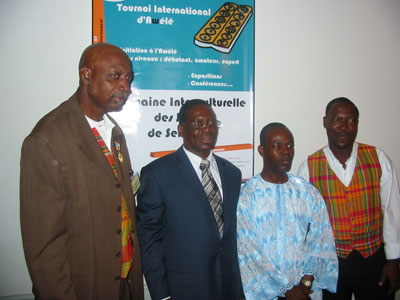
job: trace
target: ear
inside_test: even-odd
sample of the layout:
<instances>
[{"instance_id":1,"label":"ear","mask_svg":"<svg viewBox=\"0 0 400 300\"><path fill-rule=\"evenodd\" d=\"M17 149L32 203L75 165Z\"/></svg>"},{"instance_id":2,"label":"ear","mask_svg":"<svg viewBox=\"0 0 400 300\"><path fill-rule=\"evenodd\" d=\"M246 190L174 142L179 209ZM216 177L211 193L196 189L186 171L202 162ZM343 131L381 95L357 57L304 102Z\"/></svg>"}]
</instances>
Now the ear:
<instances>
[{"instance_id":1,"label":"ear","mask_svg":"<svg viewBox=\"0 0 400 300\"><path fill-rule=\"evenodd\" d=\"M177 127L179 135L179 136L183 136L184 126L180 124L179 123Z\"/></svg>"},{"instance_id":2,"label":"ear","mask_svg":"<svg viewBox=\"0 0 400 300\"><path fill-rule=\"evenodd\" d=\"M265 154L264 149L265 151L264 146L260 145L259 145L257 149L258 149L259 154L263 157L264 157L264 152Z\"/></svg>"},{"instance_id":3,"label":"ear","mask_svg":"<svg viewBox=\"0 0 400 300\"><path fill-rule=\"evenodd\" d=\"M91 69L87 67L82 67L80 70L80 79L84 84L88 84L90 81L91 73Z\"/></svg>"},{"instance_id":4,"label":"ear","mask_svg":"<svg viewBox=\"0 0 400 300\"><path fill-rule=\"evenodd\" d=\"M323 118L323 125L326 130L327 124L327 119L325 115Z\"/></svg>"}]
</instances>

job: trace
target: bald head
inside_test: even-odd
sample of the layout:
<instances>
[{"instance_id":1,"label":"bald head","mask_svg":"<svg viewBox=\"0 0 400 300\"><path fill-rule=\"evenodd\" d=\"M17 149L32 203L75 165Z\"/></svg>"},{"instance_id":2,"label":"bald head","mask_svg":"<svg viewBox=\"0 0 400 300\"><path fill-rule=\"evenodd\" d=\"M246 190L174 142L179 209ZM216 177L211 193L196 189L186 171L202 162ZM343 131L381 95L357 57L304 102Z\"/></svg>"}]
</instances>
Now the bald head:
<instances>
[{"instance_id":1,"label":"bald head","mask_svg":"<svg viewBox=\"0 0 400 300\"><path fill-rule=\"evenodd\" d=\"M118 47L114 45L103 43L97 43L86 48L82 54L79 64L79 73L80 79L77 94L78 100L84 113L90 118L97 121L102 120L104 114L109 112L121 110L123 106L126 102L131 92L131 85L133 78L133 74L131 61L127 54Z\"/></svg>"},{"instance_id":2,"label":"bald head","mask_svg":"<svg viewBox=\"0 0 400 300\"><path fill-rule=\"evenodd\" d=\"M262 146L266 146L267 138L267 136L272 129L280 128L288 130L290 133L290 131L284 124L277 122L272 122L274 123L269 123L269 124L263 127L260 133L260 145Z\"/></svg>"},{"instance_id":3,"label":"bald head","mask_svg":"<svg viewBox=\"0 0 400 300\"><path fill-rule=\"evenodd\" d=\"M127 55L123 50L116 46L111 44L105 43L96 43L87 47L83 52L80 59L79 64L79 73L83 67L93 68L99 62L103 60L107 60L111 56L119 55L124 57L130 61L129 57Z\"/></svg>"}]
</instances>

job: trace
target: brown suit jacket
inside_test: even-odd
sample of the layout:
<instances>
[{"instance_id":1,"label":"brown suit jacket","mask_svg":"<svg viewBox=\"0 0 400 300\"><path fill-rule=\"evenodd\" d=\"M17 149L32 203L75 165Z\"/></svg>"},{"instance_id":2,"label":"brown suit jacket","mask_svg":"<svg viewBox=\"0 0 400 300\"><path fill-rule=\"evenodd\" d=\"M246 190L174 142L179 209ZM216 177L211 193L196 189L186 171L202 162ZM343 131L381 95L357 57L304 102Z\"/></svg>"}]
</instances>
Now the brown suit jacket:
<instances>
[{"instance_id":1,"label":"brown suit jacket","mask_svg":"<svg viewBox=\"0 0 400 300\"><path fill-rule=\"evenodd\" d=\"M70 98L39 121L31 133L25 140L22 147L20 192L21 208L21 225L24 250L29 272L33 283L33 291L37 299L56 299L109 300L118 299L120 283L121 255L121 192L124 194L133 224L132 232L134 259L129 282L135 299L143 299L143 289L140 253L138 245L134 198L130 182L130 160L124 136L118 124L114 127L112 136L114 149L114 141L120 142L123 159L122 163L115 157L121 181L117 181L89 126L75 95Z\"/></svg>"}]
</instances>

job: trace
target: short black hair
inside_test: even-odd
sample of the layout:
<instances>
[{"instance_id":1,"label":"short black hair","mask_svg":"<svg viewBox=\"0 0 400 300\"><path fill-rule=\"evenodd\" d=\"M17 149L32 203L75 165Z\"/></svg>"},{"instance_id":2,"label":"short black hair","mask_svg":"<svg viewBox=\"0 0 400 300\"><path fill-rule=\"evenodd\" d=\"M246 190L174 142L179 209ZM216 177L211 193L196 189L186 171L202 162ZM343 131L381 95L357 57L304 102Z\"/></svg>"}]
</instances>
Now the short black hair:
<instances>
[{"instance_id":1,"label":"short black hair","mask_svg":"<svg viewBox=\"0 0 400 300\"><path fill-rule=\"evenodd\" d=\"M211 107L207 101L200 99L193 99L191 100L187 100L181 107L177 117L178 121L179 124L184 125L186 124L187 118L187 111L191 108L198 105L205 105L211 108Z\"/></svg>"},{"instance_id":2,"label":"short black hair","mask_svg":"<svg viewBox=\"0 0 400 300\"><path fill-rule=\"evenodd\" d=\"M273 122L268 124L263 127L260 133L260 145L264 147L265 146L265 142L267 134L268 134L271 129L280 128L284 128L288 130L290 133L290 130L284 124L277 122Z\"/></svg>"},{"instance_id":3,"label":"short black hair","mask_svg":"<svg viewBox=\"0 0 400 300\"><path fill-rule=\"evenodd\" d=\"M327 104L325 112L325 116L327 117L334 105L338 103L345 103L351 105L354 109L356 113L358 119L359 115L359 111L357 107L352 101L345 97L339 97L332 100Z\"/></svg>"}]
</instances>

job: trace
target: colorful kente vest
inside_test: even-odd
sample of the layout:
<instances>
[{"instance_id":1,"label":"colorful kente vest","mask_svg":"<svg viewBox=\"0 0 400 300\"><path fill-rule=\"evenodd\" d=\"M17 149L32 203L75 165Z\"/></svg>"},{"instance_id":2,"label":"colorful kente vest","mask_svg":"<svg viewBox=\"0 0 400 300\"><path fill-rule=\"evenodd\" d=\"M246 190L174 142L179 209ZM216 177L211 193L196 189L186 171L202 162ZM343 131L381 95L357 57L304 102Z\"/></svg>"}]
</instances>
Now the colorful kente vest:
<instances>
[{"instance_id":1,"label":"colorful kente vest","mask_svg":"<svg viewBox=\"0 0 400 300\"><path fill-rule=\"evenodd\" d=\"M354 248L365 258L373 254L381 247L383 240L382 236L383 218L381 205L380 192L381 167L377 155L375 147L362 144L358 144L357 158L354 173L348 188L340 181L329 165L323 150L319 150L308 158L309 177L310 181L319 191L325 200L329 214L331 224L334 234L338 256L345 259Z\"/></svg>"},{"instance_id":2,"label":"colorful kente vest","mask_svg":"<svg viewBox=\"0 0 400 300\"><path fill-rule=\"evenodd\" d=\"M121 278L126 278L129 272L132 267L133 257L133 253L132 242L129 234L132 230L132 225L128 210L126 205L126 201L122 193L121 198L121 237L122 241L121 262ZM98 132L96 128L92 128L92 130L100 147L106 158L112 170L117 181L120 182L120 180L114 158L112 154L109 150L101 136ZM118 155L122 155L119 152Z\"/></svg>"}]
</instances>

